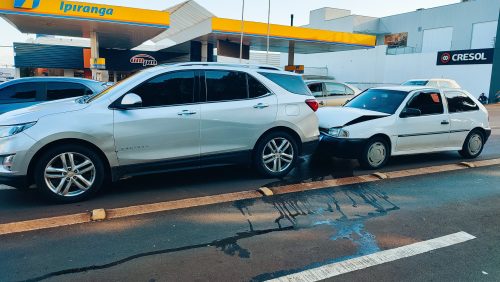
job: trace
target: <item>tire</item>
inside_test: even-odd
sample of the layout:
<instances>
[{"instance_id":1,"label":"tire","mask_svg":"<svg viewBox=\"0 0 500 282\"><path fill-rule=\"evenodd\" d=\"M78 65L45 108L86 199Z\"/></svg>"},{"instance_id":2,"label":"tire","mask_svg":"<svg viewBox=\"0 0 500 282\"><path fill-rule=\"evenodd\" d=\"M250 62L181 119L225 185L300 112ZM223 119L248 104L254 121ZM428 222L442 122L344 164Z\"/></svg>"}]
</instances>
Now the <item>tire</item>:
<instances>
[{"instance_id":1,"label":"tire","mask_svg":"<svg viewBox=\"0 0 500 282\"><path fill-rule=\"evenodd\" d=\"M51 148L42 154L37 161L34 172L34 177L37 188L41 195L46 199L52 202L59 203L70 203L82 201L94 195L103 185L105 178L105 167L102 159L95 151L85 146L68 144ZM63 162L63 155L65 160L66 166Z\"/></svg>"},{"instance_id":2,"label":"tire","mask_svg":"<svg viewBox=\"0 0 500 282\"><path fill-rule=\"evenodd\" d=\"M299 151L296 139L286 132L273 132L260 139L254 151L253 158L255 167L260 174L266 177L275 178L281 178L285 176L296 166L299 156ZM278 148L281 152L276 152ZM284 146L283 149L279 147Z\"/></svg>"},{"instance_id":3,"label":"tire","mask_svg":"<svg viewBox=\"0 0 500 282\"><path fill-rule=\"evenodd\" d=\"M363 169L373 170L383 167L386 164L390 157L390 148L388 142L383 138L379 137L375 137L370 139L365 146L362 153L358 160Z\"/></svg>"},{"instance_id":4,"label":"tire","mask_svg":"<svg viewBox=\"0 0 500 282\"><path fill-rule=\"evenodd\" d=\"M475 129L470 132L465 140L463 145L462 150L459 151L459 154L463 157L469 159L477 158L481 153L484 147L484 139L485 141L484 134L479 130Z\"/></svg>"}]
</instances>

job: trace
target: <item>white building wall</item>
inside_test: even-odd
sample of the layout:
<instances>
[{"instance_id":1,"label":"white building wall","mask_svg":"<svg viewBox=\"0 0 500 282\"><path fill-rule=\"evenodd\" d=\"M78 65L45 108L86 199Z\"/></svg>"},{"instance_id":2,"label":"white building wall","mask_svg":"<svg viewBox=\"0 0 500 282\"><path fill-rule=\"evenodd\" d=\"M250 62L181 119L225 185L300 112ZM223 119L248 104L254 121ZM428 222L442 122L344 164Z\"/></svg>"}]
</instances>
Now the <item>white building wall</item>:
<instances>
[{"instance_id":1,"label":"white building wall","mask_svg":"<svg viewBox=\"0 0 500 282\"><path fill-rule=\"evenodd\" d=\"M305 55L295 54L295 61L297 65L304 64L306 67L306 75L308 67L326 67L328 70L328 75L335 77L336 80L351 83L363 89L371 87L393 84L400 84L406 80L418 78L447 78L456 80L462 87L476 96L489 92L492 65L472 65L436 66L437 56L437 52L405 54L406 55L386 55L386 46L378 46L374 49ZM287 54L281 54L281 66L286 65L287 59Z\"/></svg>"}]
</instances>

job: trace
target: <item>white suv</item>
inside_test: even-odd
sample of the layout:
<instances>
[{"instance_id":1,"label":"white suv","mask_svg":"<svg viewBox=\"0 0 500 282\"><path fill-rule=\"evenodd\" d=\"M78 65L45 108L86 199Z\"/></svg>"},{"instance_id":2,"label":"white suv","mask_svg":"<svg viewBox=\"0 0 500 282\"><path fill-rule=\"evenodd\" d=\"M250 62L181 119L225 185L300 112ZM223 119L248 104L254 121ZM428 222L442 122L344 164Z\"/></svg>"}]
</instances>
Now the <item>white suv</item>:
<instances>
[{"instance_id":1,"label":"white suv","mask_svg":"<svg viewBox=\"0 0 500 282\"><path fill-rule=\"evenodd\" d=\"M79 201L88 197L98 190L108 178L113 181L130 176L176 170L222 165L252 163L260 173L268 177L283 177L293 169L299 156L313 152L319 139L318 121L315 112L319 106L300 76L266 67L214 64L186 63L152 68L141 72L94 96L45 103L0 115L0 183L20 188L34 183L43 195L52 200L63 202Z\"/></svg>"}]
</instances>

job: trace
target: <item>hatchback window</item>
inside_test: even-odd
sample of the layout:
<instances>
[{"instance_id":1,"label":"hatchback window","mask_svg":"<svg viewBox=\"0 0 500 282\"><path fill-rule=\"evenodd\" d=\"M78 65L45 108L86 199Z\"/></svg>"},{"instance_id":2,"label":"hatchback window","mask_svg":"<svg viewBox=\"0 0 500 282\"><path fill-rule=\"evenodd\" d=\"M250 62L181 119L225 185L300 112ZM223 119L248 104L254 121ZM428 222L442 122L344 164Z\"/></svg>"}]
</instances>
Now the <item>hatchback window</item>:
<instances>
[{"instance_id":1,"label":"hatchback window","mask_svg":"<svg viewBox=\"0 0 500 282\"><path fill-rule=\"evenodd\" d=\"M408 92L402 91L391 90L377 89L369 89L359 95L355 97L349 102L344 106L347 107L370 110L390 114L394 114L408 94Z\"/></svg>"},{"instance_id":2,"label":"hatchback window","mask_svg":"<svg viewBox=\"0 0 500 282\"><path fill-rule=\"evenodd\" d=\"M246 99L248 98L246 74L242 72L228 71L206 71L205 74L207 90L207 101L211 102L218 101L226 101Z\"/></svg>"},{"instance_id":3,"label":"hatchback window","mask_svg":"<svg viewBox=\"0 0 500 282\"><path fill-rule=\"evenodd\" d=\"M345 87L344 85L337 83L325 83L326 85L327 94L330 96L344 95L346 94Z\"/></svg>"},{"instance_id":4,"label":"hatchback window","mask_svg":"<svg viewBox=\"0 0 500 282\"><path fill-rule=\"evenodd\" d=\"M248 86L249 98L255 98L263 96L269 94L270 92L262 83L255 78L250 75L247 74L248 80Z\"/></svg>"},{"instance_id":5,"label":"hatchback window","mask_svg":"<svg viewBox=\"0 0 500 282\"><path fill-rule=\"evenodd\" d=\"M306 85L303 80L300 76L283 74L274 73L260 72L258 73L264 76L286 90L290 92L295 94L311 96L312 95L309 89Z\"/></svg>"},{"instance_id":6,"label":"hatchback window","mask_svg":"<svg viewBox=\"0 0 500 282\"><path fill-rule=\"evenodd\" d=\"M447 100L449 112L452 113L460 112L473 111L479 110L479 108L477 104L469 97L464 93L457 91L450 91L452 92L447 92L446 91L445 96Z\"/></svg>"},{"instance_id":7,"label":"hatchback window","mask_svg":"<svg viewBox=\"0 0 500 282\"><path fill-rule=\"evenodd\" d=\"M407 108L412 108L420 110L422 115L428 115L441 114L444 112L443 105L440 93L432 92L422 92L417 94L411 99L407 105Z\"/></svg>"},{"instance_id":8,"label":"hatchback window","mask_svg":"<svg viewBox=\"0 0 500 282\"><path fill-rule=\"evenodd\" d=\"M92 91L84 85L78 83L64 82L50 82L46 84L47 90L47 99L48 101L68 98L81 96L88 95L92 94Z\"/></svg>"},{"instance_id":9,"label":"hatchback window","mask_svg":"<svg viewBox=\"0 0 500 282\"><path fill-rule=\"evenodd\" d=\"M193 71L184 71L180 72L171 72L158 76L143 83L131 91L129 93L134 93L140 96L142 100L142 106L146 107L167 106L171 105L188 104L194 102L194 86L195 76Z\"/></svg>"},{"instance_id":10,"label":"hatchback window","mask_svg":"<svg viewBox=\"0 0 500 282\"><path fill-rule=\"evenodd\" d=\"M34 101L36 100L36 97L38 85L37 83L21 83L13 85L0 89L0 103L16 103Z\"/></svg>"}]
</instances>

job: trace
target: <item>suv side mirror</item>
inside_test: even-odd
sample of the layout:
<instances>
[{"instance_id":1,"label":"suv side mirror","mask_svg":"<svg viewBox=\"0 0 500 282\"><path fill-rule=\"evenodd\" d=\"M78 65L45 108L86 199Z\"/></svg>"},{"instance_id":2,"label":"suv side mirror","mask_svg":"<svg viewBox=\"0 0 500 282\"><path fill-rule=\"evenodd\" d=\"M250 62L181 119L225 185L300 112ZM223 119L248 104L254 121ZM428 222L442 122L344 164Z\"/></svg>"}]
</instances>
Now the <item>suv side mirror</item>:
<instances>
[{"instance_id":1,"label":"suv side mirror","mask_svg":"<svg viewBox=\"0 0 500 282\"><path fill-rule=\"evenodd\" d=\"M124 96L123 97L119 105L120 110L121 109L125 109L138 107L142 106L142 98L138 95L134 93L129 93Z\"/></svg>"},{"instance_id":2,"label":"suv side mirror","mask_svg":"<svg viewBox=\"0 0 500 282\"><path fill-rule=\"evenodd\" d=\"M421 110L413 108L406 108L401 112L400 117L402 118L411 117L420 116L421 114Z\"/></svg>"}]
</instances>

